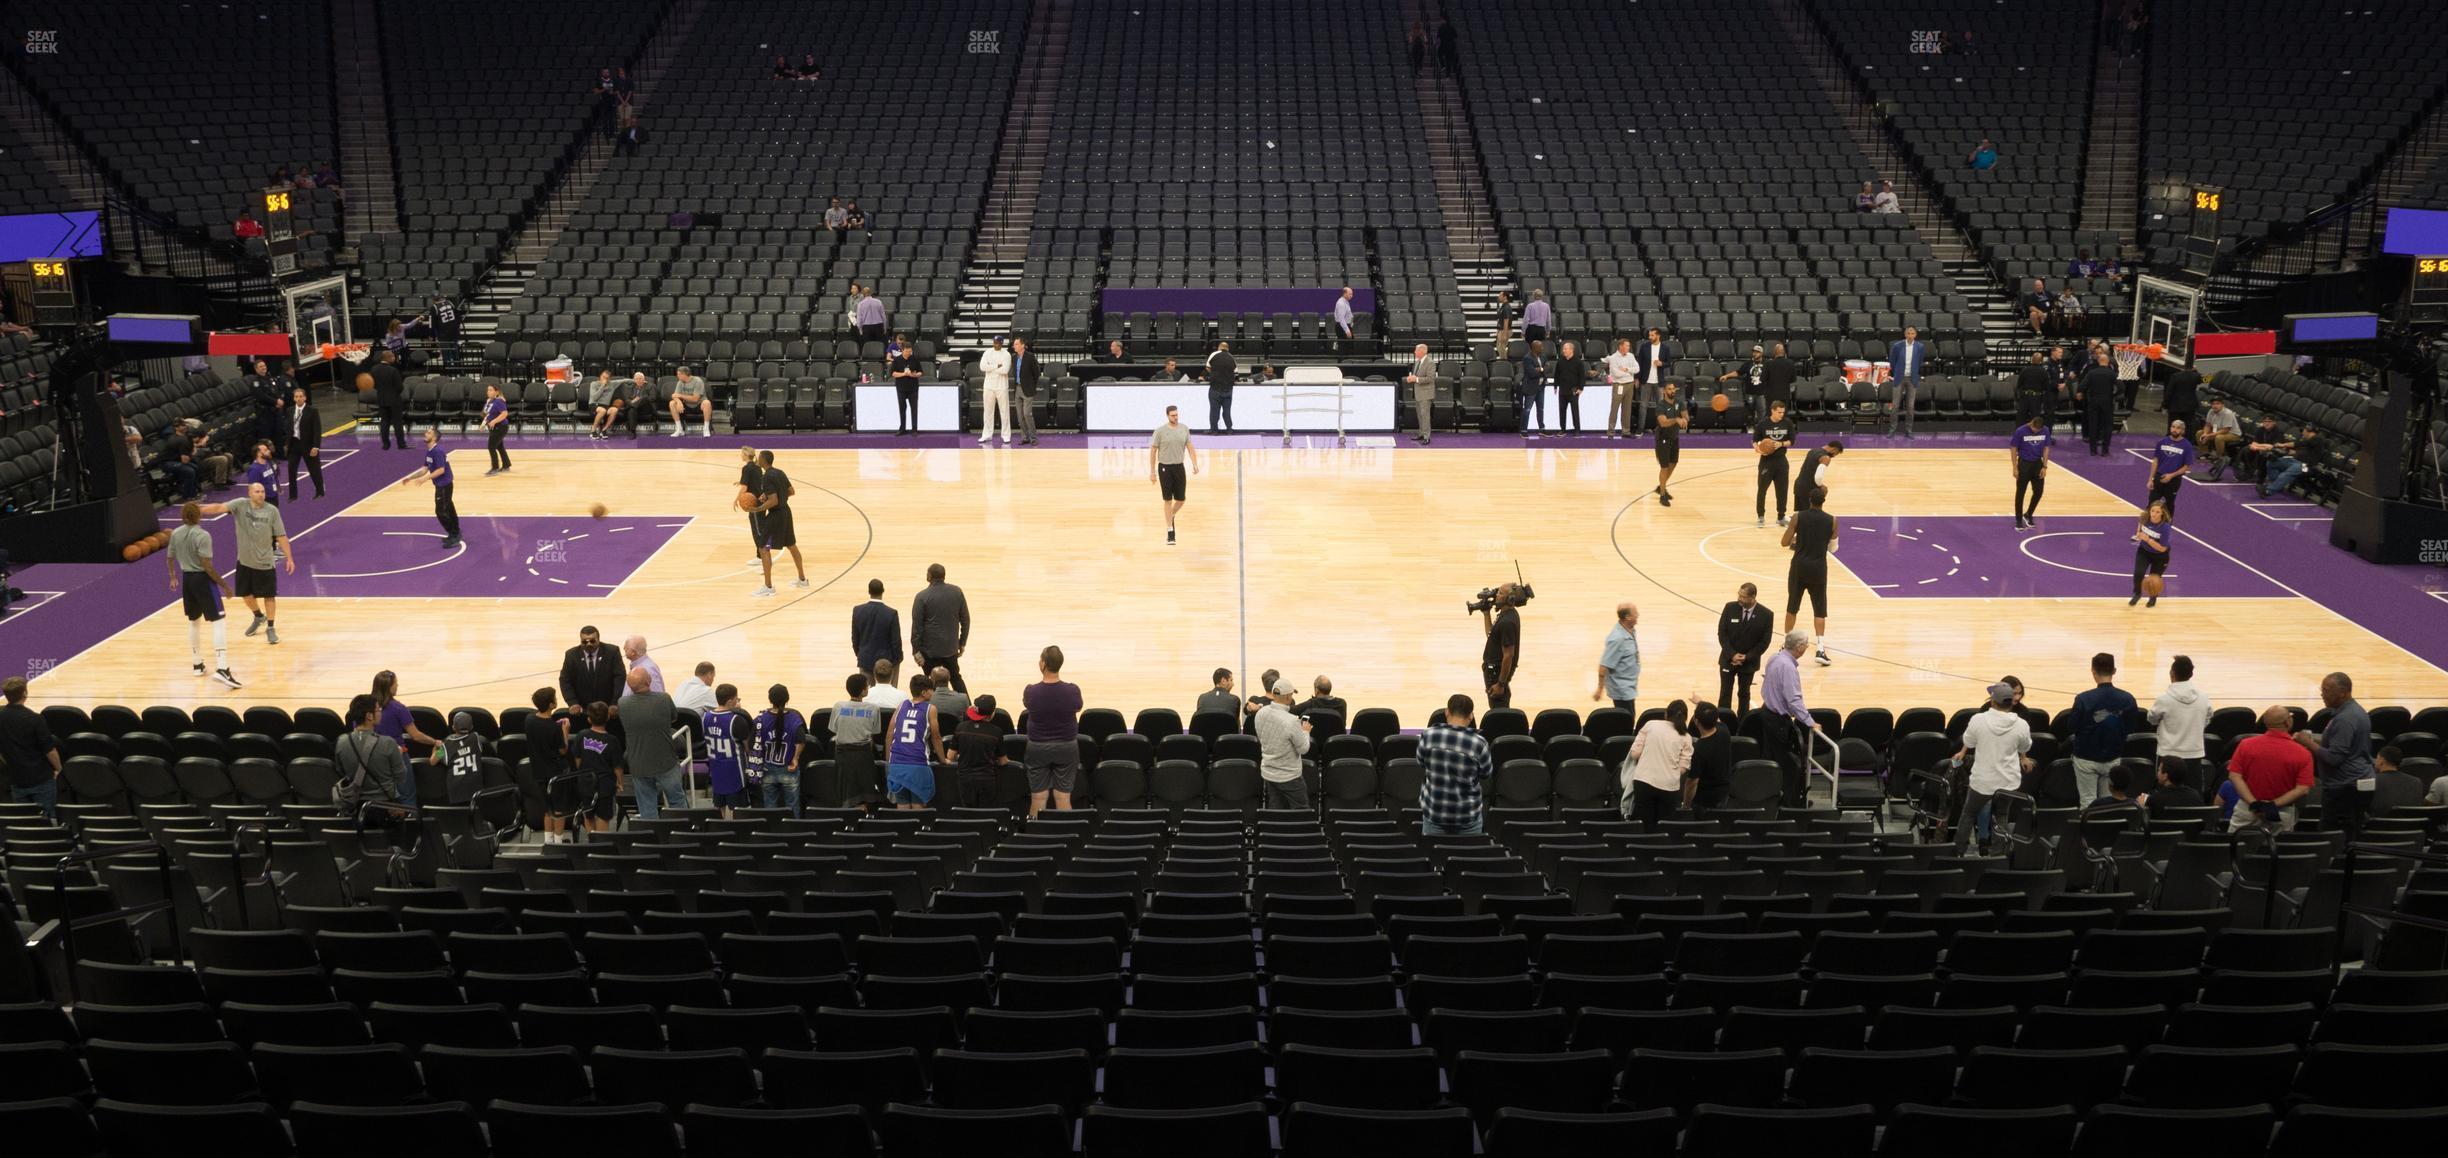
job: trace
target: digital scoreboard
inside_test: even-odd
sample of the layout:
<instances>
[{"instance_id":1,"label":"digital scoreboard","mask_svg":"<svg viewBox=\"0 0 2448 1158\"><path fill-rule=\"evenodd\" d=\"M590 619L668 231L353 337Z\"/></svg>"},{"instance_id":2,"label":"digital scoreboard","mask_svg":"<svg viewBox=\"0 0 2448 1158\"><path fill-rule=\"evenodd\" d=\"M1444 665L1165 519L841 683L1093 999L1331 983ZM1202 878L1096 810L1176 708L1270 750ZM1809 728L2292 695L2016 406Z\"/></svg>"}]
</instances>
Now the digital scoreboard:
<instances>
[{"instance_id":1,"label":"digital scoreboard","mask_svg":"<svg viewBox=\"0 0 2448 1158\"><path fill-rule=\"evenodd\" d=\"M2190 225L2185 246L2188 267L2203 272L2210 272L2214 267L2222 230L2222 220L2227 204L2225 190L2210 186L2194 186L2190 192Z\"/></svg>"},{"instance_id":2,"label":"digital scoreboard","mask_svg":"<svg viewBox=\"0 0 2448 1158\"><path fill-rule=\"evenodd\" d=\"M77 319L77 299L74 274L69 261L53 259L40 259L27 262L30 278L31 300L37 326L73 325Z\"/></svg>"},{"instance_id":3,"label":"digital scoreboard","mask_svg":"<svg viewBox=\"0 0 2448 1158\"><path fill-rule=\"evenodd\" d=\"M297 243L292 210L293 190L285 185L265 189L262 196L266 249L272 274L277 277L295 272L297 265Z\"/></svg>"}]
</instances>

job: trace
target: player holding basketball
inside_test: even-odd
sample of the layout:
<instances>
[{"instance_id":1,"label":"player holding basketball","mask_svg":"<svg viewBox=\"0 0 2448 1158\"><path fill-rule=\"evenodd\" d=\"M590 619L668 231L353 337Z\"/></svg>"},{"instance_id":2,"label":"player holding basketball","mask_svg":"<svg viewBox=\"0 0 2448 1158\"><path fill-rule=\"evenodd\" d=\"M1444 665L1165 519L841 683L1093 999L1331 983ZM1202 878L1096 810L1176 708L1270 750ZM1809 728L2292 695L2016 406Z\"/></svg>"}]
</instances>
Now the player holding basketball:
<instances>
[{"instance_id":1,"label":"player holding basketball","mask_svg":"<svg viewBox=\"0 0 2448 1158\"><path fill-rule=\"evenodd\" d=\"M1787 455L1797 433L1797 426L1789 416L1786 403L1780 399L1770 402L1767 414L1753 430L1754 445L1759 457L1755 503L1755 525L1764 527L1767 495L1772 485L1775 491L1779 525L1784 527L1788 518L1789 465Z\"/></svg>"},{"instance_id":2,"label":"player holding basketball","mask_svg":"<svg viewBox=\"0 0 2448 1158\"><path fill-rule=\"evenodd\" d=\"M1168 420L1151 434L1149 480L1159 485L1167 526L1167 545L1176 544L1176 516L1186 501L1186 476L1199 470L1190 430L1179 421L1177 407L1168 406L1165 411Z\"/></svg>"},{"instance_id":3,"label":"player holding basketball","mask_svg":"<svg viewBox=\"0 0 2448 1158\"><path fill-rule=\"evenodd\" d=\"M1788 574L1788 594L1784 622L1785 633L1792 633L1802 600L1807 594L1812 606L1816 662L1824 667L1833 663L1823 644L1827 618L1829 553L1837 545L1838 531L1833 517L1824 510L1826 488L1815 487L1805 493L1808 501L1794 516L1781 538L1781 545L1793 551Z\"/></svg>"},{"instance_id":4,"label":"player holding basketball","mask_svg":"<svg viewBox=\"0 0 2448 1158\"><path fill-rule=\"evenodd\" d=\"M2145 512L2132 537L2137 546L2129 607L2147 598L2145 606L2154 607L2163 591L2174 531L2166 505L2155 500Z\"/></svg>"},{"instance_id":5,"label":"player holding basketball","mask_svg":"<svg viewBox=\"0 0 2448 1158\"><path fill-rule=\"evenodd\" d=\"M758 557L752 557L752 565L756 565L763 546L763 535L757 511L761 473L757 458L758 452L752 447L742 446L740 450L741 468L734 499L735 508L747 513L752 543L752 551L760 553Z\"/></svg>"},{"instance_id":6,"label":"player holding basketball","mask_svg":"<svg viewBox=\"0 0 2448 1158\"><path fill-rule=\"evenodd\" d=\"M1658 485L1653 489L1663 507L1672 507L1673 498L1666 487L1679 462L1680 437L1690 424L1688 407L1680 395L1677 383L1671 380L1664 383L1654 414L1656 438L1655 453L1659 469Z\"/></svg>"},{"instance_id":7,"label":"player holding basketball","mask_svg":"<svg viewBox=\"0 0 2448 1158\"><path fill-rule=\"evenodd\" d=\"M424 433L425 451L421 471L403 480L402 485L406 487L428 482L433 486L435 515L444 533L443 550L455 549L461 545L459 518L455 508L453 475L448 459L449 452L440 447L438 429L428 427Z\"/></svg>"},{"instance_id":8,"label":"player holding basketball","mask_svg":"<svg viewBox=\"0 0 2448 1158\"><path fill-rule=\"evenodd\" d=\"M211 676L232 690L242 686L230 672L227 660L226 633L223 606L231 591L214 566L210 535L199 525L202 517L201 504L190 501L181 507L181 526L171 531L164 555L169 566L172 588L180 593L187 622L194 675L201 677L207 673L201 650L200 623L211 622L215 662Z\"/></svg>"},{"instance_id":9,"label":"player holding basketball","mask_svg":"<svg viewBox=\"0 0 2448 1158\"><path fill-rule=\"evenodd\" d=\"M785 472L773 465L773 454L770 450L758 452L758 502L753 523L760 530L759 561L763 570L763 585L752 595L770 598L775 592L773 581L773 550L787 550L797 572L793 587L805 589L810 586L800 552L796 545L793 517L788 502L795 492Z\"/></svg>"}]
</instances>

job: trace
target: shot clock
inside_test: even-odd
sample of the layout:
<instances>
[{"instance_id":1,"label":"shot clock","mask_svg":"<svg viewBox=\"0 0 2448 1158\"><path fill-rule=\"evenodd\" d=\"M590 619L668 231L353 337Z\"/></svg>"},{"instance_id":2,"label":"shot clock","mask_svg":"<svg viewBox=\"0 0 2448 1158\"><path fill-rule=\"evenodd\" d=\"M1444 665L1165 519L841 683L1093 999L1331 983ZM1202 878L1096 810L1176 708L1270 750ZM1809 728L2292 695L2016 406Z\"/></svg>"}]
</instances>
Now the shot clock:
<instances>
[{"instance_id":1,"label":"shot clock","mask_svg":"<svg viewBox=\"0 0 2448 1158\"><path fill-rule=\"evenodd\" d=\"M55 259L37 259L27 263L30 276L30 295L35 315L35 324L39 326L69 325L76 321L77 301L74 277L69 262Z\"/></svg>"},{"instance_id":2,"label":"shot clock","mask_svg":"<svg viewBox=\"0 0 2448 1158\"><path fill-rule=\"evenodd\" d=\"M277 277L295 272L297 265L297 241L292 212L293 190L285 185L264 189L262 196L266 251L270 261L271 272Z\"/></svg>"}]
</instances>

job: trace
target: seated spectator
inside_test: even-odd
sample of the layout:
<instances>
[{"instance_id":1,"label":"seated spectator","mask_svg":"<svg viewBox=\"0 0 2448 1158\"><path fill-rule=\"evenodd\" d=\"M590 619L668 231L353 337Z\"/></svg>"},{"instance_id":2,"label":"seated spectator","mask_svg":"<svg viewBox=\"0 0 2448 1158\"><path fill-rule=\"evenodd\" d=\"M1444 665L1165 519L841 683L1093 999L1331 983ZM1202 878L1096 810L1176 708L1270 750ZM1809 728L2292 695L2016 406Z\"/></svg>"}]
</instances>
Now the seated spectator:
<instances>
[{"instance_id":1,"label":"seated spectator","mask_svg":"<svg viewBox=\"0 0 2448 1158\"><path fill-rule=\"evenodd\" d=\"M1097 358L1101 362L1112 364L1118 364L1126 361L1123 344L1118 339L1110 341L1107 352Z\"/></svg>"},{"instance_id":2,"label":"seated spectator","mask_svg":"<svg viewBox=\"0 0 2448 1158\"><path fill-rule=\"evenodd\" d=\"M375 803L402 804L403 800L402 782L409 774L399 742L374 730L382 715L377 699L369 693L353 697L349 707L353 729L334 743L334 769L339 779L332 792L333 801L349 819L359 819L361 807Z\"/></svg>"},{"instance_id":3,"label":"seated spectator","mask_svg":"<svg viewBox=\"0 0 2448 1158\"><path fill-rule=\"evenodd\" d=\"M2044 278L2034 278L2031 289L2025 294L2022 303L2030 327L2035 335L2043 334L2050 313L2056 305L2056 299L2047 289Z\"/></svg>"},{"instance_id":4,"label":"seated spectator","mask_svg":"<svg viewBox=\"0 0 2448 1158\"><path fill-rule=\"evenodd\" d=\"M1882 181L1880 189L1873 199L1872 212L1880 214L1901 214L1900 202L1891 181Z\"/></svg>"},{"instance_id":5,"label":"seated spectator","mask_svg":"<svg viewBox=\"0 0 2448 1158\"><path fill-rule=\"evenodd\" d=\"M2417 776L2401 771L2402 752L2395 745L2381 747L2374 755L2375 781L2371 804L2372 816L2385 816L2398 809L2424 803L2427 788Z\"/></svg>"},{"instance_id":6,"label":"seated spectator","mask_svg":"<svg viewBox=\"0 0 2448 1158\"><path fill-rule=\"evenodd\" d=\"M2434 779L2429 786L2424 798L2424 802L2429 804L2448 805L2448 775L2443 775Z\"/></svg>"},{"instance_id":7,"label":"seated spectator","mask_svg":"<svg viewBox=\"0 0 2448 1158\"><path fill-rule=\"evenodd\" d=\"M327 162L318 162L313 177L316 187L333 191L337 194L342 192L339 176L334 166Z\"/></svg>"},{"instance_id":8,"label":"seated spectator","mask_svg":"<svg viewBox=\"0 0 2448 1158\"><path fill-rule=\"evenodd\" d=\"M1312 697L1296 705L1293 710L1296 715L1306 719L1312 718L1313 714L1330 714L1343 719L1348 719L1346 700L1332 694L1332 681L1326 676L1320 675L1314 678Z\"/></svg>"},{"instance_id":9,"label":"seated spectator","mask_svg":"<svg viewBox=\"0 0 2448 1158\"><path fill-rule=\"evenodd\" d=\"M1872 211L1876 199L1871 181L1864 181L1856 196L1856 211L1865 213Z\"/></svg>"},{"instance_id":10,"label":"seated spectator","mask_svg":"<svg viewBox=\"0 0 2448 1158\"><path fill-rule=\"evenodd\" d=\"M251 208L243 208L232 225L233 236L243 243L262 239L265 235L265 226L256 219Z\"/></svg>"},{"instance_id":11,"label":"seated spectator","mask_svg":"<svg viewBox=\"0 0 2448 1158\"><path fill-rule=\"evenodd\" d=\"M1219 667L1214 670L1212 677L1213 683L1211 689L1201 694L1195 702L1193 716L1208 712L1239 713L1241 700L1234 693L1234 678L1230 668Z\"/></svg>"},{"instance_id":12,"label":"seated spectator","mask_svg":"<svg viewBox=\"0 0 2448 1158\"><path fill-rule=\"evenodd\" d=\"M803 54L803 59L797 71L798 79L811 81L822 80L822 73L812 53Z\"/></svg>"},{"instance_id":13,"label":"seated spectator","mask_svg":"<svg viewBox=\"0 0 2448 1158\"><path fill-rule=\"evenodd\" d=\"M787 61L787 57L783 55L776 55L773 60L772 71L772 76L777 79L797 80L800 75L798 70Z\"/></svg>"},{"instance_id":14,"label":"seated spectator","mask_svg":"<svg viewBox=\"0 0 2448 1158\"><path fill-rule=\"evenodd\" d=\"M1175 358L1168 357L1159 371L1152 376L1151 381L1165 383L1176 383L1184 381L1185 377L1179 369Z\"/></svg>"},{"instance_id":15,"label":"seated spectator","mask_svg":"<svg viewBox=\"0 0 2448 1158\"><path fill-rule=\"evenodd\" d=\"M629 382L614 383L607 370L600 377L591 397L595 407L590 437L597 440L610 439L612 426L626 417L631 421L631 437L636 438L632 411L645 387L643 371L635 374ZM601 401L594 401L593 395L601 395Z\"/></svg>"},{"instance_id":16,"label":"seated spectator","mask_svg":"<svg viewBox=\"0 0 2448 1158\"><path fill-rule=\"evenodd\" d=\"M2277 443L2272 447L2266 477L2256 482L2256 491L2262 498L2274 493L2284 493L2306 473L2308 462L2313 456L2320 436L2316 430L2307 425L2291 440Z\"/></svg>"},{"instance_id":17,"label":"seated spectator","mask_svg":"<svg viewBox=\"0 0 2448 1158\"><path fill-rule=\"evenodd\" d=\"M847 212L839 196L830 199L828 207L823 217L824 227L838 236L844 231L847 219Z\"/></svg>"},{"instance_id":18,"label":"seated spectator","mask_svg":"<svg viewBox=\"0 0 2448 1158\"><path fill-rule=\"evenodd\" d=\"M2205 481L2219 481L2229 464L2230 448L2243 439L2236 413L2226 405L2224 399L2215 398L2210 401L2204 422L2201 443L2211 464Z\"/></svg>"},{"instance_id":19,"label":"seated spectator","mask_svg":"<svg viewBox=\"0 0 2448 1158\"><path fill-rule=\"evenodd\" d=\"M870 236L868 217L853 198L847 203L844 228L848 230L857 230Z\"/></svg>"},{"instance_id":20,"label":"seated spectator","mask_svg":"<svg viewBox=\"0 0 2448 1158\"><path fill-rule=\"evenodd\" d=\"M2199 807L2205 803L2199 791L2188 782L2192 775L2190 761L2174 757L2166 757L2158 760L2154 784L2137 798L2137 802L2154 815L2165 809Z\"/></svg>"},{"instance_id":21,"label":"seated spectator","mask_svg":"<svg viewBox=\"0 0 2448 1158\"><path fill-rule=\"evenodd\" d=\"M2092 260L2089 250L2078 250L2078 256L2069 262L2066 275L2069 280L2096 276L2097 264Z\"/></svg>"},{"instance_id":22,"label":"seated spectator","mask_svg":"<svg viewBox=\"0 0 2448 1158\"><path fill-rule=\"evenodd\" d=\"M270 186L286 186L291 184L295 176L290 166L286 164L282 164L275 169L269 182Z\"/></svg>"},{"instance_id":23,"label":"seated spectator","mask_svg":"<svg viewBox=\"0 0 2448 1158\"><path fill-rule=\"evenodd\" d=\"M692 405L698 410L702 424L701 437L711 437L711 401L704 388L704 380L693 375L687 365L677 367L669 404L674 426L673 437L685 435L685 412Z\"/></svg>"},{"instance_id":24,"label":"seated spectator","mask_svg":"<svg viewBox=\"0 0 2448 1158\"><path fill-rule=\"evenodd\" d=\"M2056 320L2062 331L2070 332L2077 331L2087 323L2087 313L2070 283L2060 291L2055 302Z\"/></svg>"},{"instance_id":25,"label":"seated spectator","mask_svg":"<svg viewBox=\"0 0 2448 1158\"><path fill-rule=\"evenodd\" d=\"M1993 169L1998 159L1997 151L1990 139L1984 137L1968 157L1970 167L1976 171L1987 171Z\"/></svg>"}]
</instances>

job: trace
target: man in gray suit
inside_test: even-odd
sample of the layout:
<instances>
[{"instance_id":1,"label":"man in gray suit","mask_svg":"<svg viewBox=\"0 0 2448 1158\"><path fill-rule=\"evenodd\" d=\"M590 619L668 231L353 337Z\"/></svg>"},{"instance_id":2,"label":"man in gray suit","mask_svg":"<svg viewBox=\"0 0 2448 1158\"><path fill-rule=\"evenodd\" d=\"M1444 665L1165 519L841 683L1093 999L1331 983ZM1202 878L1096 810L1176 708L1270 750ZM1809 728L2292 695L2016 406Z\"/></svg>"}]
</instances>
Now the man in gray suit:
<instances>
[{"instance_id":1,"label":"man in gray suit","mask_svg":"<svg viewBox=\"0 0 2448 1158\"><path fill-rule=\"evenodd\" d=\"M962 588L945 582L945 568L940 564L931 564L927 572L928 583L914 599L911 611L911 651L915 662L947 671L954 690L965 693L966 689L958 661L964 651L970 628L970 617Z\"/></svg>"},{"instance_id":2,"label":"man in gray suit","mask_svg":"<svg viewBox=\"0 0 2448 1158\"><path fill-rule=\"evenodd\" d=\"M1436 386L1436 367L1425 344L1418 344L1413 351L1414 365L1412 373L1406 376L1405 382L1411 383L1418 429L1414 440L1423 446L1431 444L1431 412Z\"/></svg>"}]
</instances>

